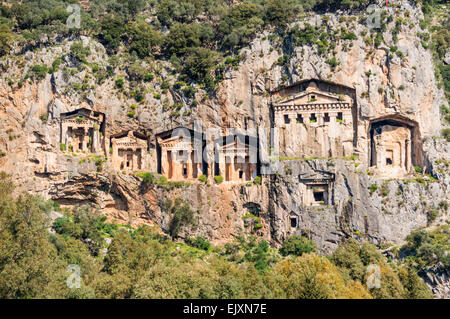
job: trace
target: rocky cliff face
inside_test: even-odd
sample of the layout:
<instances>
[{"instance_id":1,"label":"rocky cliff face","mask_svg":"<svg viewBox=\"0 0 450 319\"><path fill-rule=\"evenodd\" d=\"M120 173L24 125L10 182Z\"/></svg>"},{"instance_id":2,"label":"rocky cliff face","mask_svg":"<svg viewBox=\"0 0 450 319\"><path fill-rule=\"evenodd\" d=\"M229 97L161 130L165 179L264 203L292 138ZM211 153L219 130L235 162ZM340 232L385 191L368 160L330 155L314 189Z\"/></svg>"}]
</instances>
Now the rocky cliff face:
<instances>
[{"instance_id":1,"label":"rocky cliff face","mask_svg":"<svg viewBox=\"0 0 450 319\"><path fill-rule=\"evenodd\" d=\"M386 44L375 47L367 38L372 30L354 16L342 15L311 15L297 23L301 29L308 24L323 28L324 32L344 29L353 31L358 38L351 40L340 39L331 53L319 54L316 45L296 45L292 38L280 39L267 33L259 35L248 48L241 50L242 60L237 68L228 68L216 94L210 98L200 87L192 98L172 88L165 93L163 82L175 83L176 79L167 62L158 62L152 65L142 61L142 67L153 69L158 76L146 85L144 102L138 104L130 118L130 105L136 103L134 99L115 88L115 79L122 75L127 79L127 61L119 60L117 66L108 60L103 46L93 39L85 37L66 39L55 45L4 58L0 62L0 150L5 153L0 159L0 168L13 175L19 190L36 193L65 205L91 204L101 209L108 217L135 225L146 223L159 225L163 231L168 231L171 215L164 206L165 199L185 198L195 212L195 224L181 230L180 237L202 235L218 245L229 241L236 235L254 233L279 246L288 235L302 232L314 239L322 251L330 252L342 237L365 239L380 245L400 243L411 230L448 220L448 210L438 203L449 201L450 177L447 170L450 157L449 144L440 139L439 105L447 105L442 89L437 87L431 53L422 46L417 34L422 31L418 22L423 16L419 9L404 1L401 8L390 7L387 13L401 17L405 21L394 42L391 31L396 21L391 21L383 35ZM346 159L319 159L278 161L276 174L264 177L261 185L219 185L203 183L181 184L145 184L136 176L112 170L106 149L106 161L100 170L95 159L87 155L82 158L60 150L59 115L85 106L105 114L107 137L125 130L145 130L152 135L180 125L191 126L194 120L201 120L204 130L211 127L258 128L269 128L274 125L271 113L271 93L275 89L304 79L320 79L354 88L357 107L357 135L354 152L358 157ZM371 120L388 115L402 116L418 124L425 173L392 180L369 175L369 128ZM309 206L300 187L301 175L315 176L323 171L332 174L329 202L319 206ZM63 61L58 70L34 80L29 79L18 85L24 74L32 74L32 65L51 65L58 57ZM85 65L70 56L70 46L80 40L92 49ZM104 67L113 65L114 75L98 85L96 66ZM175 104L182 105L176 117L167 106ZM263 139L261 148L270 149L268 141ZM328 62L333 56L339 64L333 66ZM270 162L268 157L260 159L267 166ZM389 46L394 45L399 49L394 54ZM287 53L290 58L279 61Z\"/></svg>"}]
</instances>

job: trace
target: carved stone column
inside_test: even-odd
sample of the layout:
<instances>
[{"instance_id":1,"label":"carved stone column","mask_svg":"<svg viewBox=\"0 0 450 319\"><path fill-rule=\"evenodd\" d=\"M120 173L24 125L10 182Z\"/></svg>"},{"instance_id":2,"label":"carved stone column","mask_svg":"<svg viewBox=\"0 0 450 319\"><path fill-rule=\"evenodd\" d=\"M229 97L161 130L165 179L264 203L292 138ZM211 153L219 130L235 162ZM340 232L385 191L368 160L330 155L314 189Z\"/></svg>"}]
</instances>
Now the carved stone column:
<instances>
[{"instance_id":1,"label":"carved stone column","mask_svg":"<svg viewBox=\"0 0 450 319\"><path fill-rule=\"evenodd\" d=\"M322 126L324 123L324 117L323 113L319 112L321 113L316 113L317 122L319 126Z\"/></svg>"},{"instance_id":2,"label":"carved stone column","mask_svg":"<svg viewBox=\"0 0 450 319\"><path fill-rule=\"evenodd\" d=\"M168 177L168 168L169 162L168 153L166 149L165 148L161 148L161 174L167 177Z\"/></svg>"},{"instance_id":3,"label":"carved stone column","mask_svg":"<svg viewBox=\"0 0 450 319\"><path fill-rule=\"evenodd\" d=\"M405 167L407 172L409 172L412 166L412 161L411 152L412 154L411 144L412 144L410 139L407 139L405 145L406 143L405 147L406 151L405 149L406 164Z\"/></svg>"},{"instance_id":4,"label":"carved stone column","mask_svg":"<svg viewBox=\"0 0 450 319\"><path fill-rule=\"evenodd\" d=\"M132 150L132 170L134 170L138 169L138 161L137 150L133 149Z\"/></svg>"}]
</instances>

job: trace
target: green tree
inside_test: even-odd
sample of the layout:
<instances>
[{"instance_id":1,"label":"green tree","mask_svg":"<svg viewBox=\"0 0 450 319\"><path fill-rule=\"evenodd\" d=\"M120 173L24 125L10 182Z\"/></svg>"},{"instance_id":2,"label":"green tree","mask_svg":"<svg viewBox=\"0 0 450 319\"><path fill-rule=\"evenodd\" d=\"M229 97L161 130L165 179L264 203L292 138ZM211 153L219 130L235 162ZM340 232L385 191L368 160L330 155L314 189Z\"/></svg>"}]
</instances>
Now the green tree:
<instances>
[{"instance_id":1,"label":"green tree","mask_svg":"<svg viewBox=\"0 0 450 319\"><path fill-rule=\"evenodd\" d=\"M85 63L86 62L86 58L91 54L91 51L89 47L88 46L84 47L82 41L73 43L71 47L70 48L70 52L73 57L80 61Z\"/></svg>"},{"instance_id":2,"label":"green tree","mask_svg":"<svg viewBox=\"0 0 450 319\"><path fill-rule=\"evenodd\" d=\"M194 223L194 213L190 207L188 203L184 202L182 198L176 198L173 203L169 200L166 205L169 211L172 215L169 225L168 231L172 238L177 237L179 232L182 227L190 225Z\"/></svg>"},{"instance_id":3,"label":"green tree","mask_svg":"<svg viewBox=\"0 0 450 319\"><path fill-rule=\"evenodd\" d=\"M0 298L55 298L63 296L67 292L65 286L65 269L66 263L57 258L57 250L47 241L48 231L48 213L51 208L42 198L26 194L21 195L15 200L10 197L10 192L14 187L6 174L0 172Z\"/></svg>"},{"instance_id":4,"label":"green tree","mask_svg":"<svg viewBox=\"0 0 450 319\"><path fill-rule=\"evenodd\" d=\"M314 242L302 236L295 235L290 237L284 241L282 246L280 249L280 253L284 256L291 255L300 256L305 253L308 253L316 251L316 246Z\"/></svg>"},{"instance_id":5,"label":"green tree","mask_svg":"<svg viewBox=\"0 0 450 319\"><path fill-rule=\"evenodd\" d=\"M130 52L135 52L140 58L144 58L151 55L155 47L161 44L161 38L159 34L154 30L152 26L144 22L133 22L128 25L128 32L131 43L129 48Z\"/></svg>"},{"instance_id":6,"label":"green tree","mask_svg":"<svg viewBox=\"0 0 450 319\"><path fill-rule=\"evenodd\" d=\"M212 76L212 72L218 60L218 54L214 51L206 48L198 47L189 49L187 55L185 62L185 66L183 72L191 78L196 81L206 83L207 78Z\"/></svg>"},{"instance_id":7,"label":"green tree","mask_svg":"<svg viewBox=\"0 0 450 319\"><path fill-rule=\"evenodd\" d=\"M10 51L11 45L13 41L13 34L10 27L8 25L4 24L0 24L0 56L6 54Z\"/></svg>"},{"instance_id":8,"label":"green tree","mask_svg":"<svg viewBox=\"0 0 450 319\"><path fill-rule=\"evenodd\" d=\"M126 27L125 22L121 17L111 15L107 15L102 18L100 23L101 31L98 36L101 42L106 46L109 51L115 51L120 45L121 41L124 36L126 31Z\"/></svg>"}]
</instances>

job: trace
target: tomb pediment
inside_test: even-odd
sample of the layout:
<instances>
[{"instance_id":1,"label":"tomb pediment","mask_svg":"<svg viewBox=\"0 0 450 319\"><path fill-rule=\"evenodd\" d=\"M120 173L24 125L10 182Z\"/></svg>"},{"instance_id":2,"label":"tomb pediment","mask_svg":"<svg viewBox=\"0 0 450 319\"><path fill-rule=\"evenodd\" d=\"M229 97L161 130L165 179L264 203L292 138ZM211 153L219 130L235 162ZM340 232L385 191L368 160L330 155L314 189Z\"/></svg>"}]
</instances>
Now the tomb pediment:
<instances>
[{"instance_id":1,"label":"tomb pediment","mask_svg":"<svg viewBox=\"0 0 450 319\"><path fill-rule=\"evenodd\" d=\"M310 90L308 91L302 92L298 94L290 96L286 99L275 104L277 106L300 105L310 104L331 103L343 103L338 96L317 90Z\"/></svg>"},{"instance_id":2,"label":"tomb pediment","mask_svg":"<svg viewBox=\"0 0 450 319\"><path fill-rule=\"evenodd\" d=\"M161 139L163 138L158 137L158 143L162 148L169 149L175 151L188 151L193 149L191 141L191 139L186 137L180 136L176 136L165 139Z\"/></svg>"},{"instance_id":3,"label":"tomb pediment","mask_svg":"<svg viewBox=\"0 0 450 319\"><path fill-rule=\"evenodd\" d=\"M335 174L330 172L324 171L313 171L315 172L310 172L304 173L299 175L299 181L305 183L327 183L335 180Z\"/></svg>"},{"instance_id":4,"label":"tomb pediment","mask_svg":"<svg viewBox=\"0 0 450 319\"><path fill-rule=\"evenodd\" d=\"M134 131L130 131L126 133L112 138L113 145L116 145L122 147L141 147L145 149L147 146L147 141L141 137L136 136L133 132Z\"/></svg>"},{"instance_id":5,"label":"tomb pediment","mask_svg":"<svg viewBox=\"0 0 450 319\"><path fill-rule=\"evenodd\" d=\"M256 144L256 141L252 140L255 138L251 137L250 136L250 140L251 144L245 142L244 143L242 138L236 137L234 141L227 142L225 139L224 143L218 146L218 150L219 152L227 155L246 156L257 151L257 146L252 144L252 143Z\"/></svg>"},{"instance_id":6,"label":"tomb pediment","mask_svg":"<svg viewBox=\"0 0 450 319\"><path fill-rule=\"evenodd\" d=\"M220 151L224 152L228 152L237 151L235 152L242 151L247 151L249 150L249 146L245 144L241 143L237 143L235 140L235 142L224 145L220 147L219 148Z\"/></svg>"},{"instance_id":7,"label":"tomb pediment","mask_svg":"<svg viewBox=\"0 0 450 319\"><path fill-rule=\"evenodd\" d=\"M103 113L98 112L94 112L93 110L86 108L81 108L70 112L64 113L61 114L61 117L62 121L71 121L76 120L79 122L99 122L103 120Z\"/></svg>"},{"instance_id":8,"label":"tomb pediment","mask_svg":"<svg viewBox=\"0 0 450 319\"><path fill-rule=\"evenodd\" d=\"M81 121L91 121L98 122L99 120L100 119L96 118L90 116L83 113L77 113L79 114L75 114L67 116L63 118L63 122L65 120L76 120L80 118L84 119Z\"/></svg>"}]
</instances>

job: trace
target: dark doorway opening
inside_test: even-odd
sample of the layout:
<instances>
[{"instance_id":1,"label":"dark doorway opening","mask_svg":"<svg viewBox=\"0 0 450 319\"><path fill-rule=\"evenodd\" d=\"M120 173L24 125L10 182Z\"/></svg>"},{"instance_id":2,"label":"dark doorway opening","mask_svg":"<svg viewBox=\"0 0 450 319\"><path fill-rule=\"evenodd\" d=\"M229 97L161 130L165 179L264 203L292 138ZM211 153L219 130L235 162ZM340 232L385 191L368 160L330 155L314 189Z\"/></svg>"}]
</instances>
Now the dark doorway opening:
<instances>
[{"instance_id":1,"label":"dark doorway opening","mask_svg":"<svg viewBox=\"0 0 450 319\"><path fill-rule=\"evenodd\" d=\"M322 191L314 191L313 194L314 195L314 199L316 202L320 202L324 201L324 192Z\"/></svg>"},{"instance_id":2,"label":"dark doorway opening","mask_svg":"<svg viewBox=\"0 0 450 319\"><path fill-rule=\"evenodd\" d=\"M296 228L297 226L297 218L295 217L290 217L290 224L292 228Z\"/></svg>"}]
</instances>

